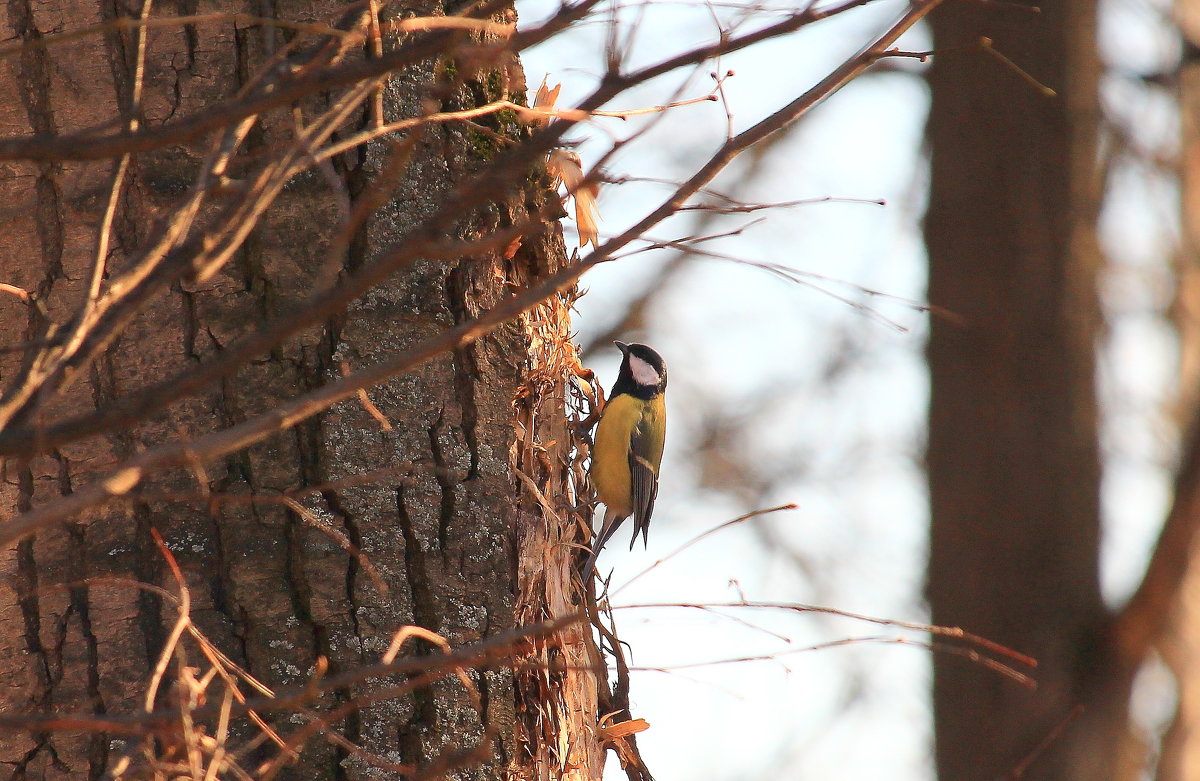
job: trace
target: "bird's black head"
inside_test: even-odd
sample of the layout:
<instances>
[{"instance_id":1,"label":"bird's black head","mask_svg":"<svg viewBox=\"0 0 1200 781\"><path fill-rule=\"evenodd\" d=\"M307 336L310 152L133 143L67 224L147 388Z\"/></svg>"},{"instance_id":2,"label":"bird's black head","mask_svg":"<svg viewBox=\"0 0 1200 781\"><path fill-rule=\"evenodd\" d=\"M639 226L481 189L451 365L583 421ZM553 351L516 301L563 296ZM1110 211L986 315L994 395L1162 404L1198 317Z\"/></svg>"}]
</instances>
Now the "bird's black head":
<instances>
[{"instance_id":1,"label":"bird's black head","mask_svg":"<svg viewBox=\"0 0 1200 781\"><path fill-rule=\"evenodd\" d=\"M618 341L616 345L624 354L618 377L610 395L614 396L625 393L644 399L649 399L664 392L667 384L667 374L665 364L662 358L655 350L643 344L625 344Z\"/></svg>"}]
</instances>

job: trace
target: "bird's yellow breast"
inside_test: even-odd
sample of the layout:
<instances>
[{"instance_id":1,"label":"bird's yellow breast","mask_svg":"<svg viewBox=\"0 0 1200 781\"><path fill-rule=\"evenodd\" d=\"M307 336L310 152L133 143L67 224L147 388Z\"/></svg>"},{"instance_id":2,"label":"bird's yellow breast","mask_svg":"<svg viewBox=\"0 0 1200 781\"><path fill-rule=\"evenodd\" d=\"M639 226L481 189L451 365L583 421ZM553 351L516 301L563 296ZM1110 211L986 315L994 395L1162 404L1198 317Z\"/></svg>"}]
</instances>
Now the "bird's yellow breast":
<instances>
[{"instance_id":1,"label":"bird's yellow breast","mask_svg":"<svg viewBox=\"0 0 1200 781\"><path fill-rule=\"evenodd\" d=\"M661 395L648 402L627 394L621 394L609 400L597 428L591 468L591 478L599 499L605 504L609 512L625 516L633 511L629 456L635 436L645 436L641 432L653 431L661 418L665 418L665 411ZM661 437L654 437L656 442L642 442L638 450L645 453L649 461L657 471L663 447Z\"/></svg>"}]
</instances>

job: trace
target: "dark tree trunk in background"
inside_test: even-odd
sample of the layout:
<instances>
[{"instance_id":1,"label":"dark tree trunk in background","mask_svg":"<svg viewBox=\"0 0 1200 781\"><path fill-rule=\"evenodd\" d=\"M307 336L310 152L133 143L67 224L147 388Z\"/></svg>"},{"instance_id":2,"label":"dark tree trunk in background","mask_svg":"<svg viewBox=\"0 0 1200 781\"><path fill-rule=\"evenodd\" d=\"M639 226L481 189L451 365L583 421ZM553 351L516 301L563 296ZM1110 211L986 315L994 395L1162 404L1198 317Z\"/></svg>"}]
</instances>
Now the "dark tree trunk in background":
<instances>
[{"instance_id":1,"label":"dark tree trunk in background","mask_svg":"<svg viewBox=\"0 0 1200 781\"><path fill-rule=\"evenodd\" d=\"M1049 98L991 56L963 53L938 56L931 72L932 105L928 133L932 154L932 186L925 231L930 257L929 300L961 316L963 323L934 318L928 351L932 380L928 458L932 520L927 592L935 624L962 626L1038 659L1038 689L1032 692L961 657L934 655L934 696L937 768L942 781L996 779L1024 768L1022 779L1093 780L1123 778L1118 758L1125 734L1125 701L1136 664L1117 657L1099 587L1100 475L1094 351L1101 323L1096 286L1101 262L1094 231L1101 193L1096 161L1098 64L1093 0L1066 0L1042 5L1038 16L967 3L950 4L932 17L936 49L951 49L991 37L997 48L1059 94Z\"/></svg>"},{"instance_id":2,"label":"dark tree trunk in background","mask_svg":"<svg viewBox=\"0 0 1200 781\"><path fill-rule=\"evenodd\" d=\"M1197 411L1200 400L1200 64L1194 55L1200 45L1200 3L1195 0L1177 0L1175 7L1186 50L1194 53L1181 61L1177 89L1180 119L1180 146L1179 169L1181 197L1180 244L1176 267L1176 294L1172 313L1180 341L1179 389L1175 419L1181 431L1193 430L1199 421ZM1174 675L1178 686L1178 703L1174 717L1163 739L1162 755L1156 777L1160 781L1197 781L1200 777L1200 568L1192 566L1181 589L1171 622L1171 631L1160 646L1163 659Z\"/></svg>"},{"instance_id":3,"label":"dark tree trunk in background","mask_svg":"<svg viewBox=\"0 0 1200 781\"><path fill-rule=\"evenodd\" d=\"M140 709L150 671L176 618L176 606L133 582L177 589L151 534L159 530L181 565L191 593L191 618L220 649L272 689L305 683L320 656L329 660L329 675L377 661L399 625L416 624L442 634L455 648L515 627L518 613L533 621L567 611L521 581L517 552L545 541L544 517L509 467L519 461L539 485L559 466L527 455L548 442L555 459L566 442L561 380L521 389L531 362L529 322L522 320L369 391L390 431L357 399L214 464L150 476L134 496L21 541L0 562L0 711L125 714ZM295 336L221 383L132 428L64 445L48 456L7 463L0 495L8 517L73 491L137 450L227 427L471 317L513 289L565 262L561 240L553 225L545 235L468 258L420 260L361 299L342 316ZM292 181L229 265L210 280L165 290L47 410L55 418L95 409L218 354L232 341L295 306L339 271L323 254L340 222L337 198L361 194L384 167L383 147L339 155L324 175L311 171ZM0 340L6 345L42 337L48 322L66 324L81 301L114 166L106 163L6 164L0 181L4 207L0 246L0 280L35 293L37 307L0 293ZM284 777L311 779L365 779L372 764L424 766L471 747L491 728L496 736L483 761L461 777L495 778L531 765L533 749L519 735L514 675L503 670L471 674L484 700L482 717L454 676L418 693L353 712L332 725L364 752L317 735ZM5 58L0 111L5 135L60 134L122 115L132 90L133 38L126 30ZM199 112L227 98L294 33L227 21L157 29L150 35L143 116L148 126ZM447 123L424 130L391 200L351 244L341 268L352 270L398 239L501 147L484 131ZM156 222L169 217L199 167L206 141L134 157L115 222L111 274L128 269ZM98 778L110 771L125 745L108 734L0 734L0 760L15 778ZM450 110L524 91L515 65L469 78L465 86L431 91L443 64L430 62L395 76L384 91L389 117L410 116L429 98ZM13 0L3 16L8 40L28 41L139 12L140 2ZM525 175L522 190L460 219L454 233L467 242L529 218L554 197L543 177ZM259 14L272 7L289 20L331 22L344 9L336 2L274 4L223 2L201 8ZM243 160L267 154L294 130L282 112L254 129ZM560 765L587 768L597 757L595 738L580 730ZM313 705L318 712L361 696L371 687L363 683ZM21 352L0 353L4 384L19 376ZM434 0L403 8L406 15L442 15L446 9ZM594 697L569 709L581 723L595 723ZM567 331L566 307L553 303L540 313ZM536 407L537 423L518 440L514 410L528 419ZM196 3L155 4L165 14L197 13ZM303 722L278 713L273 724L285 736ZM296 507L279 502L282 494L313 486ZM159 701L169 704L171 673ZM385 471L357 484L346 478ZM405 652L431 648L413 640Z\"/></svg>"}]
</instances>

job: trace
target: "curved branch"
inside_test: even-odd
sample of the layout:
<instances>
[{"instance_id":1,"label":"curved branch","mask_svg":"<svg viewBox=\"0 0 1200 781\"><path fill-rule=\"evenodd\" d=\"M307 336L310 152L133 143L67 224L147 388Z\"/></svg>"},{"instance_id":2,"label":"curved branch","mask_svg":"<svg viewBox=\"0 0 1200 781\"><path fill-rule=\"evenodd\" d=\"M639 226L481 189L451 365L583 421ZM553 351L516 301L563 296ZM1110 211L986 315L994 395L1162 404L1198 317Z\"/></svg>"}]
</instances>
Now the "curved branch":
<instances>
[{"instance_id":1,"label":"curved branch","mask_svg":"<svg viewBox=\"0 0 1200 781\"><path fill-rule=\"evenodd\" d=\"M1176 599L1193 557L1200 524L1200 425L1194 425L1188 435L1181 461L1175 477L1173 503L1165 520L1143 578L1133 596L1113 619L1111 636L1118 658L1131 668L1137 668L1149 650L1164 634L1170 618L1172 604Z\"/></svg>"}]
</instances>

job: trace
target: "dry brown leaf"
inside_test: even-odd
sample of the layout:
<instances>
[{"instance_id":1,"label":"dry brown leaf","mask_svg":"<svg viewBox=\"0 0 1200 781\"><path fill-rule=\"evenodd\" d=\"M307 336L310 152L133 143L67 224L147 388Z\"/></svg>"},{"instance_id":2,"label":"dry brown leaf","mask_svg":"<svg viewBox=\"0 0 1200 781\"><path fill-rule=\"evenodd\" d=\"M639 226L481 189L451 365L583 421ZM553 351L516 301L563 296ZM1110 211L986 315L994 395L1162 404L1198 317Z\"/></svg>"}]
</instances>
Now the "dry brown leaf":
<instances>
[{"instance_id":1,"label":"dry brown leaf","mask_svg":"<svg viewBox=\"0 0 1200 781\"><path fill-rule=\"evenodd\" d=\"M551 151L547 161L547 169L554 178L556 183L562 183L575 201L575 214L581 247L591 243L594 247L598 245L598 208L596 203L600 187L594 182L586 182L581 160L578 154L570 150L556 149Z\"/></svg>"},{"instance_id":2,"label":"dry brown leaf","mask_svg":"<svg viewBox=\"0 0 1200 781\"><path fill-rule=\"evenodd\" d=\"M548 124L550 120L549 113L554 110L561 88L561 83L556 85L552 88L548 87L547 80L545 76L536 94L533 108L548 113L536 115L536 118L532 120L542 125Z\"/></svg>"},{"instance_id":3,"label":"dry brown leaf","mask_svg":"<svg viewBox=\"0 0 1200 781\"><path fill-rule=\"evenodd\" d=\"M563 149L552 149L547 160L547 168L554 181L555 186L565 185L569 193L583 180L583 174L580 160L577 154Z\"/></svg>"},{"instance_id":4,"label":"dry brown leaf","mask_svg":"<svg viewBox=\"0 0 1200 781\"><path fill-rule=\"evenodd\" d=\"M596 202L599 189L595 183L589 183L578 190L574 193L577 228L580 238L580 247L591 243L594 248L598 246L598 208Z\"/></svg>"},{"instance_id":5,"label":"dry brown leaf","mask_svg":"<svg viewBox=\"0 0 1200 781\"><path fill-rule=\"evenodd\" d=\"M598 246L598 222L599 216L597 202L600 187L594 182L584 183L584 174L581 160L575 152L556 148L548 154L547 169L555 181L555 185L564 184L570 197L575 200L575 216L581 247L590 243L594 247ZM553 115L566 117L577 121L586 118L586 113L573 110L557 111L556 105L561 89L561 83L550 88L545 77L535 96L532 110L520 111L522 119L543 126L550 123Z\"/></svg>"}]
</instances>

